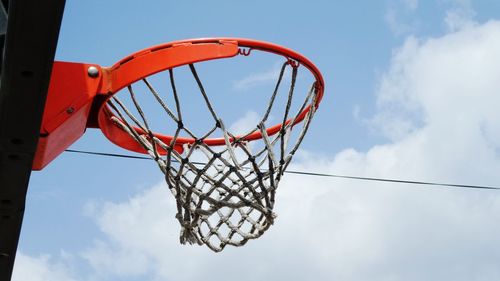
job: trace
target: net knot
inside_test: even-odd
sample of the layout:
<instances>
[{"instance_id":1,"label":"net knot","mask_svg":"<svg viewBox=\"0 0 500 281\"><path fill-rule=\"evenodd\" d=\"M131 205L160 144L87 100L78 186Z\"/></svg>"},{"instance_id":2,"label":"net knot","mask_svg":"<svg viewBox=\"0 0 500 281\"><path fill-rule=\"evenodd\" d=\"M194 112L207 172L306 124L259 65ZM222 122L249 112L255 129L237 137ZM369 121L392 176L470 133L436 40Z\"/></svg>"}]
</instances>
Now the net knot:
<instances>
[{"instance_id":1,"label":"net knot","mask_svg":"<svg viewBox=\"0 0 500 281\"><path fill-rule=\"evenodd\" d=\"M181 226L180 237L180 243L183 244L188 244L192 245L196 244L199 245L203 245L203 242L199 239L197 234L198 230L197 227L189 227Z\"/></svg>"}]
</instances>

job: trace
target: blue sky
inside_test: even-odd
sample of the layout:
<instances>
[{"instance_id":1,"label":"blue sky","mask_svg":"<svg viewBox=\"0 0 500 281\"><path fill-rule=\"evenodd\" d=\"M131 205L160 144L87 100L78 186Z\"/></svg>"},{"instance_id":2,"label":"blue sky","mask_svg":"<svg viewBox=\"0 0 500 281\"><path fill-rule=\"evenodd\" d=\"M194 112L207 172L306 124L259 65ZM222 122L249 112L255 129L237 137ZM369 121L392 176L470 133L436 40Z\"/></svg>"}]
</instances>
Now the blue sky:
<instances>
[{"instance_id":1,"label":"blue sky","mask_svg":"<svg viewBox=\"0 0 500 281\"><path fill-rule=\"evenodd\" d=\"M147 1L140 5L135 1L75 1L67 0L56 60L86 62L108 66L129 54L152 45L187 38L220 36L254 38L287 46L309 57L323 73L326 86L325 96L292 169L354 175L471 184L498 185L500 162L500 115L497 111L500 68L492 62L500 60L500 2L492 0L474 1L461 0L341 1ZM13 280L200 280L200 272L210 272L208 280L229 280L245 268L235 260L242 260L257 270L254 276L241 279L342 280L438 280L494 280L499 279L500 243L500 200L497 192L456 190L305 177L287 175L281 184L277 199L278 220L269 233L243 247L215 255L205 248L178 245L178 225L174 218L173 199L162 182L162 175L153 162L80 155L65 153L41 172L33 172ZM98 130L89 130L71 149L125 153L106 140ZM271 71L277 61L270 61L269 65L251 64L257 74ZM246 114L253 106L250 102L247 108L227 107L227 114ZM226 272L220 269L223 263L232 268Z\"/></svg>"}]
</instances>

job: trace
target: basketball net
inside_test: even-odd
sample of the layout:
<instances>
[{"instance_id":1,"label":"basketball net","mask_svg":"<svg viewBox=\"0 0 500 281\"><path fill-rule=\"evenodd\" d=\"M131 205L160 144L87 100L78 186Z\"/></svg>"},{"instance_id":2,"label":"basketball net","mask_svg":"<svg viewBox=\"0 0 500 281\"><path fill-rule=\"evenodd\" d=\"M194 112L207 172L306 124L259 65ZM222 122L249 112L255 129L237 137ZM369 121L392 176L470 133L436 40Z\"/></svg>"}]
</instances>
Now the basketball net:
<instances>
[{"instance_id":1,"label":"basketball net","mask_svg":"<svg viewBox=\"0 0 500 281\"><path fill-rule=\"evenodd\" d=\"M120 99L115 96L107 102L115 114L111 117L113 122L132 137L154 159L165 176L168 187L175 198L177 207L176 217L181 226L180 242L184 244L204 244L216 252L222 251L226 245L241 246L265 233L273 223L276 216L274 212L276 190L285 171L306 133L316 109L318 90L315 81L297 112L292 112L291 106L299 64L289 59L282 66L274 91L269 100L266 111L255 128L243 135L236 135L229 131L224 122L215 111L204 88L193 64L188 65L214 122L212 127L203 135L196 135L184 124L178 95L175 85L173 69L168 70L175 106L172 110L164 101L146 78L142 79L150 92L172 120L178 125L170 143L166 143L155 136L137 99L132 85L128 86L128 92L135 108L134 113L126 107ZM281 125L275 133L269 134L265 124L269 117L284 76L287 67L291 68L291 76L286 105ZM218 132L224 137L224 145L212 146L205 142L206 138ZM184 135L190 136L194 141L189 143L181 143L177 140ZM195 161L194 154L203 154L204 161ZM250 139L251 134L260 133L261 137L257 139ZM291 138L292 130L298 132ZM306 115L300 115L308 107ZM255 144L260 141L260 146Z\"/></svg>"}]
</instances>

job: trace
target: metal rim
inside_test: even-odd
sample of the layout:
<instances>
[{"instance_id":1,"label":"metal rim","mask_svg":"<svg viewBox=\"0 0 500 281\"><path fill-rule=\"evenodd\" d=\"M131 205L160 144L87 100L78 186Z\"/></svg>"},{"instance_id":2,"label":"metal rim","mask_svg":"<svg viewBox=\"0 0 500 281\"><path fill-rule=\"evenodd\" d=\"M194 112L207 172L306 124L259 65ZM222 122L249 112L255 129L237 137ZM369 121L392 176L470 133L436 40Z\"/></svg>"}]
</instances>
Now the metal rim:
<instances>
[{"instance_id":1,"label":"metal rim","mask_svg":"<svg viewBox=\"0 0 500 281\"><path fill-rule=\"evenodd\" d=\"M109 97L102 103L98 115L98 124L103 133L110 141L119 146L129 150L141 153L145 153L144 149L125 132L119 128L109 118L114 115L106 102L121 89L137 81L159 72L191 63L233 57L239 55L249 55L252 50L257 50L276 54L285 57L294 67L301 65L307 68L315 77L315 85L317 92L315 107L319 106L324 93L324 80L318 68L306 57L288 48L268 42L241 38L199 38L170 42L141 50L124 58L109 68L103 68L103 78L98 92ZM206 144L211 146L226 145L225 138L207 138L202 141ZM183 144L195 143L196 139L179 136L176 140L176 149L181 150ZM263 138L259 130L243 138L246 142ZM281 123L266 129L268 135L274 135L282 128ZM299 115L294 124L300 123L311 109L308 105ZM173 138L172 136L155 133L154 135L165 143L170 143ZM288 119L287 124L292 121Z\"/></svg>"}]
</instances>

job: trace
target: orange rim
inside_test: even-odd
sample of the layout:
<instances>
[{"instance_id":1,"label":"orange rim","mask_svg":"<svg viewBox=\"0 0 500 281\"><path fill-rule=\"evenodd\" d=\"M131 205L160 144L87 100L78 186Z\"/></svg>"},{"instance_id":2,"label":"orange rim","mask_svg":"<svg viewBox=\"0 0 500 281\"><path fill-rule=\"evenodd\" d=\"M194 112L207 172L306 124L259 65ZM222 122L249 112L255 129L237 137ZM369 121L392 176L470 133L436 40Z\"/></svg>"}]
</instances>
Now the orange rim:
<instances>
[{"instance_id":1,"label":"orange rim","mask_svg":"<svg viewBox=\"0 0 500 281\"><path fill-rule=\"evenodd\" d=\"M107 100L121 89L137 81L159 72L184 65L205 61L233 57L239 55L249 55L252 50L257 50L276 54L284 57L294 66L303 65L314 75L317 94L315 106L317 108L321 102L324 92L324 80L318 68L306 57L286 47L262 41L237 38L202 38L177 41L163 44L144 49L126 57L111 67L103 69L102 79L98 93L109 96L101 105L98 116L98 124L104 135L113 143L123 148L140 153L147 153L144 149L124 131L113 123L111 119L114 115L107 104ZM180 137L176 138L176 150L182 150L182 145L196 142L195 138ZM202 141L206 144L211 146L226 145L225 138L207 138ZM267 135L272 136L280 131L282 124L280 123L266 129ZM308 105L296 118L294 124L301 122L312 108ZM247 141L262 139L262 134L259 130L243 138ZM168 144L173 140L172 136L155 133L153 134L163 142ZM292 119L288 119L285 124L290 124ZM142 129L134 128L140 133Z\"/></svg>"}]
</instances>

